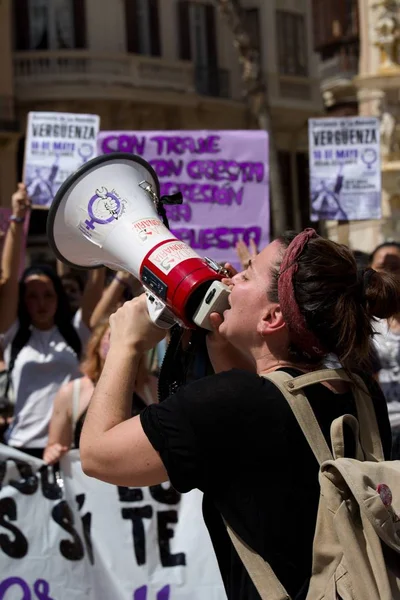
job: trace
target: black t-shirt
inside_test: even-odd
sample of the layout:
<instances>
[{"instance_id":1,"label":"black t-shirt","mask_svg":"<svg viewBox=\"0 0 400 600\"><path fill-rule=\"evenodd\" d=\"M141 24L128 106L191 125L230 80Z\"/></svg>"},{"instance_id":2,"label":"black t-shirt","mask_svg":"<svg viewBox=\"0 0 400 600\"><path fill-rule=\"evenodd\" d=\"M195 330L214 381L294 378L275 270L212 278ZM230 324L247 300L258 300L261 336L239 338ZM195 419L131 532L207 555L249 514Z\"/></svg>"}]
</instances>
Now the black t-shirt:
<instances>
[{"instance_id":1,"label":"black t-shirt","mask_svg":"<svg viewBox=\"0 0 400 600\"><path fill-rule=\"evenodd\" d=\"M270 563L276 574L293 598L304 598L311 572L313 539L319 498L318 465L285 399L273 384L261 377L244 371L234 370L192 382L160 404L147 407L141 414L142 426L152 445L159 452L173 486L182 493L197 487L204 492L203 513L212 541L229 600L260 600L258 595L231 543L221 518L221 514L244 541ZM306 393L328 443L331 421L346 413L357 415L352 393L336 394L320 383L307 388ZM390 457L391 435L385 400L376 383L372 380L367 382L371 391L380 428L385 455ZM295 377L301 373L294 369L283 369Z\"/></svg>"}]
</instances>

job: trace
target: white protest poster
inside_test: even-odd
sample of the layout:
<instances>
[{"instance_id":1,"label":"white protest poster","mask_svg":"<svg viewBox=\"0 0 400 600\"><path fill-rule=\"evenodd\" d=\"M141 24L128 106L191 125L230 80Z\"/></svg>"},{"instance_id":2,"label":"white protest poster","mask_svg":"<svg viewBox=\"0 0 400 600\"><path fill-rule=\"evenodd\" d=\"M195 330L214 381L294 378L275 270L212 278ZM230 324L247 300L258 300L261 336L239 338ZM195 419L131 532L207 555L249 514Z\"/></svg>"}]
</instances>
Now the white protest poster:
<instances>
[{"instance_id":1,"label":"white protest poster","mask_svg":"<svg viewBox=\"0 0 400 600\"><path fill-rule=\"evenodd\" d=\"M96 145L100 122L100 118L96 115L52 112L30 112L28 116L25 149L24 172L24 181L33 206L48 208L51 204L55 194L63 182L82 165L97 154Z\"/></svg>"},{"instance_id":2,"label":"white protest poster","mask_svg":"<svg viewBox=\"0 0 400 600\"><path fill-rule=\"evenodd\" d=\"M310 186L311 202L311 221L330 219L339 220L381 219L381 176L379 119L371 117L334 118L309 119Z\"/></svg>"},{"instance_id":3,"label":"white protest poster","mask_svg":"<svg viewBox=\"0 0 400 600\"><path fill-rule=\"evenodd\" d=\"M0 444L0 600L227 600L213 550L201 513L202 494L196 490L182 496L168 484L144 488L128 488L109 485L85 476L81 469L78 451L71 451L64 458L58 475L39 460Z\"/></svg>"}]
</instances>

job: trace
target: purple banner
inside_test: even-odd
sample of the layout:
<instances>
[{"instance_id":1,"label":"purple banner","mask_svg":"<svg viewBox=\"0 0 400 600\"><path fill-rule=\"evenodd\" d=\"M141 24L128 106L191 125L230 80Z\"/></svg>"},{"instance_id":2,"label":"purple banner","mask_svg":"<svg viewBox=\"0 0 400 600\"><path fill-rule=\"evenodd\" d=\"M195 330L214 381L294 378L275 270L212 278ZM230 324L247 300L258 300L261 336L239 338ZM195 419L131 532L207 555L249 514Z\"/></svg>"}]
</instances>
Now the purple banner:
<instances>
[{"instance_id":1,"label":"purple banner","mask_svg":"<svg viewBox=\"0 0 400 600\"><path fill-rule=\"evenodd\" d=\"M266 132L255 130L232 131L144 131L140 132L104 131L98 134L98 154L105 154L118 151L136 154L148 161L156 171L161 185L161 196L181 191L184 204L166 207L170 227L174 234L198 252L200 256L208 256L219 262L230 262L237 265L238 259L235 249L237 241L243 240L247 244L253 239L260 250L269 242L269 202L268 137Z\"/></svg>"}]
</instances>

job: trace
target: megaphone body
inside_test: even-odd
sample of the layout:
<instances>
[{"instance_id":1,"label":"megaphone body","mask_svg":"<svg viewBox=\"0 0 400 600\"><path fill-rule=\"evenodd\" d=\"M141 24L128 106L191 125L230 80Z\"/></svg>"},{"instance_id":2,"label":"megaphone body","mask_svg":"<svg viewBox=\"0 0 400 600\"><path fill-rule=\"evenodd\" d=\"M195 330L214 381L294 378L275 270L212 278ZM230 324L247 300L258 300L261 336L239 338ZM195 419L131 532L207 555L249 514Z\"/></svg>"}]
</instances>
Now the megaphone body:
<instances>
[{"instance_id":1,"label":"megaphone body","mask_svg":"<svg viewBox=\"0 0 400 600\"><path fill-rule=\"evenodd\" d=\"M160 213L160 198L158 177L150 165L140 157L123 153L116 153L98 157L88 162L66 180L60 188L50 208L47 229L49 242L57 257L63 262L75 268L92 268L104 265L116 270L122 269L131 273L141 281L148 294L150 315L160 327L169 327L176 321L187 327L199 326L210 329L209 316L212 312L221 312L228 307L229 288L221 283L222 269L210 259L202 258L189 246L174 236L164 224Z\"/></svg>"}]
</instances>

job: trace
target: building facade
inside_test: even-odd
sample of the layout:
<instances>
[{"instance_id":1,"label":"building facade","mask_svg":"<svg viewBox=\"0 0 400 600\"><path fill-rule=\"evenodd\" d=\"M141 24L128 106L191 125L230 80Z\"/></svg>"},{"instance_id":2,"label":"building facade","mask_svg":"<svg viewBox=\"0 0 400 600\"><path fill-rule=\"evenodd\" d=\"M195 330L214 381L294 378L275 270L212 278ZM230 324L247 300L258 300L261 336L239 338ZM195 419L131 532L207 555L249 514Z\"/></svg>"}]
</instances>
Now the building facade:
<instances>
[{"instance_id":1,"label":"building facade","mask_svg":"<svg viewBox=\"0 0 400 600\"><path fill-rule=\"evenodd\" d=\"M257 126L250 118L242 92L240 67L230 30L219 14L216 1L178 0L105 0L1 0L0 5L0 64L2 71L0 86L0 205L8 205L10 195L22 173L26 120L28 111L56 111L94 113L100 115L102 129L134 130L157 129L239 129ZM259 48L273 120L287 196L292 201L293 213L306 219L308 214L307 119L321 113L322 107L318 79L318 60L313 48L311 0L243 0L246 20L255 42ZM43 231L43 216L32 216L33 237Z\"/></svg>"},{"instance_id":2,"label":"building facade","mask_svg":"<svg viewBox=\"0 0 400 600\"><path fill-rule=\"evenodd\" d=\"M357 90L352 81L358 73L360 50L359 17L358 0L313 0L314 49L320 57L319 72L321 83L321 90L326 112L331 116L352 116L358 114L358 105Z\"/></svg>"}]
</instances>

